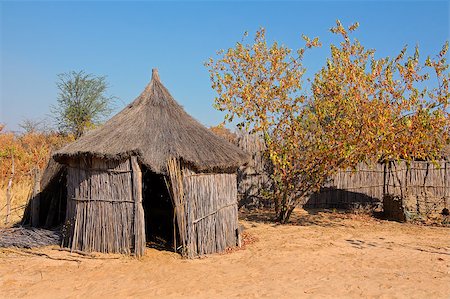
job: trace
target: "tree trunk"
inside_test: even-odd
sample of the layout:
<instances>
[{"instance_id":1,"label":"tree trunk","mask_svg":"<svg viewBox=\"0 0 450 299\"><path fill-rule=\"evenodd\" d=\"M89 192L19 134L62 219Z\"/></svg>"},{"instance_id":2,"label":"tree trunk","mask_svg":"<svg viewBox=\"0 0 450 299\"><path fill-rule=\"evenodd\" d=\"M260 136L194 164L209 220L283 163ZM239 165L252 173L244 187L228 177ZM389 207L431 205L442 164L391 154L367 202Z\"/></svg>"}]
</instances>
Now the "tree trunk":
<instances>
[{"instance_id":1,"label":"tree trunk","mask_svg":"<svg viewBox=\"0 0 450 299\"><path fill-rule=\"evenodd\" d=\"M275 209L275 213L277 216L280 212L280 201L277 196L276 198L275 196L274 203Z\"/></svg>"},{"instance_id":2,"label":"tree trunk","mask_svg":"<svg viewBox=\"0 0 450 299\"><path fill-rule=\"evenodd\" d=\"M283 206L281 209L280 213L277 213L277 222L284 224L288 223L289 220L293 211L295 208L295 206L287 207L288 206Z\"/></svg>"}]
</instances>

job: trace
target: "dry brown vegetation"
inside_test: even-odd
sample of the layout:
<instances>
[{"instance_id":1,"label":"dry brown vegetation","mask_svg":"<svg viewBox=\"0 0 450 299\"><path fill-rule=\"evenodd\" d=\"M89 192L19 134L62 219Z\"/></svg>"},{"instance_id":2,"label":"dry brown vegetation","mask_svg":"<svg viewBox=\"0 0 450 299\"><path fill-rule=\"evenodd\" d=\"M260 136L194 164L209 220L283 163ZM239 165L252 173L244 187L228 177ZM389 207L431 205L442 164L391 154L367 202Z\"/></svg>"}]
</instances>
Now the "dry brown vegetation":
<instances>
[{"instance_id":1,"label":"dry brown vegetation","mask_svg":"<svg viewBox=\"0 0 450 299\"><path fill-rule=\"evenodd\" d=\"M0 227L7 226L16 223L21 220L28 199L32 191L33 184L31 179L24 179L20 181L13 184L11 191L12 196L11 205L11 211L8 223L5 223L6 215L7 211L6 206L6 198L7 188L6 186L0 187Z\"/></svg>"},{"instance_id":2,"label":"dry brown vegetation","mask_svg":"<svg viewBox=\"0 0 450 299\"><path fill-rule=\"evenodd\" d=\"M256 238L243 249L225 254L218 254L199 259L186 260L174 253L147 248L142 261L119 255L95 254L96 260L89 255L72 254L49 247L37 250L13 250L7 249L0 251L0 297L11 298L66 298L70 297L105 298L272 298L448 298L450 294L450 248L449 229L389 222L362 215L317 212L310 214L302 211L294 214L291 225L278 225L264 221L272 215L253 216L241 221L246 233Z\"/></svg>"},{"instance_id":3,"label":"dry brown vegetation","mask_svg":"<svg viewBox=\"0 0 450 299\"><path fill-rule=\"evenodd\" d=\"M8 225L17 221L21 218L23 211L25 205L32 188L32 170L35 168L43 169L48 161L51 151L60 147L73 139L71 136L64 136L51 132L47 133L39 132L32 132L19 135L4 130L5 126L0 124L0 226ZM11 180L11 216L8 223L5 224L6 210L6 202L7 186Z\"/></svg>"},{"instance_id":4,"label":"dry brown vegetation","mask_svg":"<svg viewBox=\"0 0 450 299\"><path fill-rule=\"evenodd\" d=\"M209 129L214 133L217 135L222 137L228 141L234 144L238 143L237 142L237 134L233 132L220 123L219 125L210 127Z\"/></svg>"}]
</instances>

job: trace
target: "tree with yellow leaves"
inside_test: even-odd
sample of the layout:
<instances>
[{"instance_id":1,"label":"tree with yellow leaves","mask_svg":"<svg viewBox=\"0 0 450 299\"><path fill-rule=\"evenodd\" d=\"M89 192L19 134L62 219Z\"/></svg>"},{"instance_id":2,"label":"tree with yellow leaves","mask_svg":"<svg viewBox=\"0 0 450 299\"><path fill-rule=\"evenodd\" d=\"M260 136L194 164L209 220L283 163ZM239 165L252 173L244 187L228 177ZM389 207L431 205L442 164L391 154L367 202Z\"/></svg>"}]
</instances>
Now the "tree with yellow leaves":
<instances>
[{"instance_id":1,"label":"tree with yellow leaves","mask_svg":"<svg viewBox=\"0 0 450 299\"><path fill-rule=\"evenodd\" d=\"M306 49L320 46L318 38L311 39L303 35L306 45L295 52L275 42L269 46L266 41L264 28L257 32L253 44L237 43L235 47L218 53L219 59L210 59L207 63L213 88L219 93L215 100L215 108L226 112L225 121L239 120L239 126L262 135L267 146L267 153L273 165L273 177L275 184L273 195L278 222L286 223L295 207L301 204L326 181L328 177L341 168L354 167L361 161L406 158L434 159L439 156L441 150L449 141L448 85L449 75L445 58L448 50L447 43L435 60L428 58L424 66L420 64L418 47L413 56L406 57L405 47L395 59L385 58L375 59L375 51L365 49L359 41L350 37L351 32L359 28L357 23L345 28L338 20L330 32L341 36L342 43L331 46L331 55L326 64L311 80L311 90L303 88L302 81L305 71L302 61ZM429 90L417 87L431 82L425 68L432 68L436 74L438 86Z\"/></svg>"}]
</instances>

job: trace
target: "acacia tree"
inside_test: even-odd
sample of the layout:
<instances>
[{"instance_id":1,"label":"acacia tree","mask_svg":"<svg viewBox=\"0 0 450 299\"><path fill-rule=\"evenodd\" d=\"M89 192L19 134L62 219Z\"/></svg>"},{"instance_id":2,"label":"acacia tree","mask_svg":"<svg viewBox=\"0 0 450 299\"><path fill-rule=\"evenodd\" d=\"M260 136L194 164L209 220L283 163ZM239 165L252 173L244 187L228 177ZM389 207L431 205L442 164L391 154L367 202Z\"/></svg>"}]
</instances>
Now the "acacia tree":
<instances>
[{"instance_id":1,"label":"acacia tree","mask_svg":"<svg viewBox=\"0 0 450 299\"><path fill-rule=\"evenodd\" d=\"M105 76L95 76L91 74L87 74L83 71L77 72L73 71L68 73L59 74L57 83L58 93L57 105L51 107L52 112L59 130L64 133L68 134L72 134L77 138L81 136L85 131L101 123L112 111L111 106L115 98L106 94L108 86Z\"/></svg>"},{"instance_id":2,"label":"acacia tree","mask_svg":"<svg viewBox=\"0 0 450 299\"><path fill-rule=\"evenodd\" d=\"M40 131L42 125L42 121L40 121L32 119L24 119L19 125L23 130L25 134L31 133L35 133L39 131Z\"/></svg>"},{"instance_id":3,"label":"acacia tree","mask_svg":"<svg viewBox=\"0 0 450 299\"><path fill-rule=\"evenodd\" d=\"M305 49L320 46L318 38L312 40L303 35L306 46L294 52L290 49L275 42L268 47L265 37L265 29L260 29L256 34L253 44L237 43L235 48L231 48L226 51L219 51L218 55L222 57L215 62L212 58L205 64L209 69L212 86L219 94L215 99L215 106L218 110L226 111L225 121L239 120L238 127L244 128L262 136L268 149L267 153L274 166L274 172L273 177L275 182L274 197L276 211L280 221L288 217L286 200L294 195L295 190L293 182L302 169L290 163L300 153L296 135L294 130L296 121L305 104L306 97L301 92L302 88L301 81L305 71L302 62Z\"/></svg>"},{"instance_id":4,"label":"acacia tree","mask_svg":"<svg viewBox=\"0 0 450 299\"><path fill-rule=\"evenodd\" d=\"M445 59L448 48L447 44L435 60L428 59L425 65L435 69L440 86L429 91L417 88L418 84L428 79L428 74L424 73L424 67L420 65L418 48L412 57L406 57L406 48L394 59L385 58L375 59L373 50L367 50L356 40L351 40L349 33L359 27L357 23L345 29L338 20L331 32L340 35L343 41L337 46L331 45L331 56L324 67L312 79L311 90L302 90L302 78L305 71L302 60L305 49L321 45L317 38L311 40L305 36L306 45L293 56L290 49L275 43L268 47L263 29L257 32L253 45L237 43L235 47L218 53L219 57L215 62L212 58L207 62L213 87L219 93L214 103L217 109L228 112L224 121L232 121L236 116L241 121L239 125L263 135L267 146L268 155L273 165L273 177L275 184L273 195L278 222L287 223L294 208L301 203L313 192L317 191L327 178L341 168L354 167L360 162L368 159L415 158L435 158L444 144L448 143L449 114L447 110L449 98L448 93L448 69Z\"/></svg>"}]
</instances>

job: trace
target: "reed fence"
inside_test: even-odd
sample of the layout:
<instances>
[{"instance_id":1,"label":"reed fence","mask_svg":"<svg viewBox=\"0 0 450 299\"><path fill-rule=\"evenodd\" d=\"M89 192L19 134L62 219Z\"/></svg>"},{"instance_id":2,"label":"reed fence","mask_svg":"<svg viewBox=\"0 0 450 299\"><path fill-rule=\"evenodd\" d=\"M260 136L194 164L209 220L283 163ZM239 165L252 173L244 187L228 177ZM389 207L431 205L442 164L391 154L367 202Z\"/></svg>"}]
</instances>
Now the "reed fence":
<instances>
[{"instance_id":1,"label":"reed fence","mask_svg":"<svg viewBox=\"0 0 450 299\"><path fill-rule=\"evenodd\" d=\"M335 174L321 187L320 191L311 195L304 206L306 208L350 208L356 205L375 205L382 202L385 171L385 165L376 163L373 164L359 163L355 169L346 169L340 170Z\"/></svg>"},{"instance_id":2,"label":"reed fence","mask_svg":"<svg viewBox=\"0 0 450 299\"><path fill-rule=\"evenodd\" d=\"M248 134L241 132L239 134L236 142L239 147L251 155L251 158L247 165L240 167L237 173L238 189L239 207L254 208L258 208L272 205L272 201L267 198L268 191L272 190L271 167L271 163L264 154L266 146L263 140L260 136L253 134Z\"/></svg>"},{"instance_id":3,"label":"reed fence","mask_svg":"<svg viewBox=\"0 0 450 299\"><path fill-rule=\"evenodd\" d=\"M408 162L403 160L383 163L361 163L354 169L341 169L327 181L318 192L314 194L306 201L305 208L350 208L361 205L367 205L376 206L381 205L386 197L401 199L397 206L403 211L403 206L413 213L427 214L438 213L445 208L449 208L450 182L449 174L450 162L445 160L435 162L419 161ZM270 190L271 184L269 163L263 154L265 147L260 137L254 135L240 134L238 138L237 145L252 155L252 160L247 166L241 167L238 177L238 189L240 200L240 206L252 207L262 205L265 190ZM388 202L384 209L391 209Z\"/></svg>"},{"instance_id":4,"label":"reed fence","mask_svg":"<svg viewBox=\"0 0 450 299\"><path fill-rule=\"evenodd\" d=\"M389 162L386 165L384 192L385 196L384 201L385 212L394 218L399 218L399 220L407 220L409 218L434 216L441 213L450 207L450 161L443 160L434 162L422 161L411 161Z\"/></svg>"}]
</instances>

